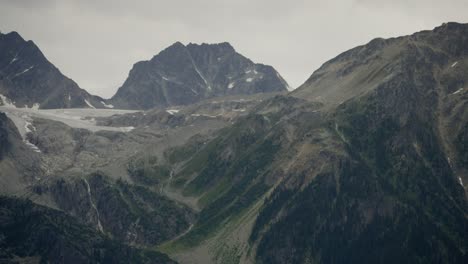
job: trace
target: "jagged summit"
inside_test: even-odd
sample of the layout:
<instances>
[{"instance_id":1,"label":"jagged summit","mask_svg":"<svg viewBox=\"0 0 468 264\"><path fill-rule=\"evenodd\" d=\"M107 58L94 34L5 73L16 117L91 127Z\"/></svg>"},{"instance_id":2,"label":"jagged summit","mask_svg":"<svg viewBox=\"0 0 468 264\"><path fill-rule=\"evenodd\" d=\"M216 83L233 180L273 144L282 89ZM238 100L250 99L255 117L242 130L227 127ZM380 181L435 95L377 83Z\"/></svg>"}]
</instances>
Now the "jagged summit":
<instances>
[{"instance_id":1,"label":"jagged summit","mask_svg":"<svg viewBox=\"0 0 468 264\"><path fill-rule=\"evenodd\" d=\"M227 42L216 44L196 44L192 43L185 45L180 42L176 42L156 55L150 60L136 63L131 70L127 79L110 101L114 105L120 108L135 109L146 109L156 107L162 107L191 104L209 98L229 95L250 94L269 92L280 92L287 91L287 84L275 69L270 66L255 63L240 54Z\"/></svg>"},{"instance_id":2,"label":"jagged summit","mask_svg":"<svg viewBox=\"0 0 468 264\"><path fill-rule=\"evenodd\" d=\"M200 44L194 43L190 43L186 46L189 50L198 49L214 49L218 51L219 52L230 53L234 53L236 52L233 46L228 42L223 42L219 43L215 43L213 44L205 43Z\"/></svg>"},{"instance_id":3,"label":"jagged summit","mask_svg":"<svg viewBox=\"0 0 468 264\"><path fill-rule=\"evenodd\" d=\"M12 31L8 33L2 33L0 32L4 37L9 38L13 40L17 39L15 40L25 41L20 35L17 31Z\"/></svg>"}]
</instances>

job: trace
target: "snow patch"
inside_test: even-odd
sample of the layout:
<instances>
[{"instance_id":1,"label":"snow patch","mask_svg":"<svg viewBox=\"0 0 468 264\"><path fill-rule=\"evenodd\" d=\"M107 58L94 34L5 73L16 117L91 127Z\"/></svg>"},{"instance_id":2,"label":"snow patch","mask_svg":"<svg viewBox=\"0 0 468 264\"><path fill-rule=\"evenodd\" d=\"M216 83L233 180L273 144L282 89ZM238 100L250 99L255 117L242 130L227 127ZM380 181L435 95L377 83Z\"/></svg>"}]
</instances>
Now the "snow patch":
<instances>
[{"instance_id":1,"label":"snow patch","mask_svg":"<svg viewBox=\"0 0 468 264\"><path fill-rule=\"evenodd\" d=\"M221 61L221 57L219 57L218 56L217 61Z\"/></svg>"},{"instance_id":2,"label":"snow patch","mask_svg":"<svg viewBox=\"0 0 468 264\"><path fill-rule=\"evenodd\" d=\"M166 76L161 76L163 80L168 81L169 81L169 78L165 77Z\"/></svg>"},{"instance_id":3,"label":"snow patch","mask_svg":"<svg viewBox=\"0 0 468 264\"><path fill-rule=\"evenodd\" d=\"M259 74L254 68L253 70L249 70L245 71L246 74L253 73L254 75L258 75Z\"/></svg>"},{"instance_id":4,"label":"snow patch","mask_svg":"<svg viewBox=\"0 0 468 264\"><path fill-rule=\"evenodd\" d=\"M84 99L85 103L91 108L95 109L95 107L86 99Z\"/></svg>"},{"instance_id":5,"label":"snow patch","mask_svg":"<svg viewBox=\"0 0 468 264\"><path fill-rule=\"evenodd\" d=\"M107 104L103 101L101 101L101 103L104 107L109 108L113 108L115 107L111 104Z\"/></svg>"},{"instance_id":6,"label":"snow patch","mask_svg":"<svg viewBox=\"0 0 468 264\"><path fill-rule=\"evenodd\" d=\"M458 61L454 62L451 66L452 68L456 66L458 63Z\"/></svg>"},{"instance_id":7,"label":"snow patch","mask_svg":"<svg viewBox=\"0 0 468 264\"><path fill-rule=\"evenodd\" d=\"M17 53L11 61L10 61L9 65L13 63L18 60L17 56L19 55Z\"/></svg>"},{"instance_id":8,"label":"snow patch","mask_svg":"<svg viewBox=\"0 0 468 264\"><path fill-rule=\"evenodd\" d=\"M247 110L243 108L241 109L233 109L233 111L238 112L244 112Z\"/></svg>"},{"instance_id":9,"label":"snow patch","mask_svg":"<svg viewBox=\"0 0 468 264\"><path fill-rule=\"evenodd\" d=\"M26 134L29 133L33 133L31 132L36 131L36 129L32 124L30 121L26 120L25 119L25 124L24 126Z\"/></svg>"},{"instance_id":10,"label":"snow patch","mask_svg":"<svg viewBox=\"0 0 468 264\"><path fill-rule=\"evenodd\" d=\"M17 77L28 72L29 71L35 67L33 66L32 66L28 68L19 73L15 74L12 78L12 79Z\"/></svg>"},{"instance_id":11,"label":"snow patch","mask_svg":"<svg viewBox=\"0 0 468 264\"><path fill-rule=\"evenodd\" d=\"M191 116L195 117L199 117L204 116L202 117L216 118L222 115L215 115L199 114L191 114Z\"/></svg>"},{"instance_id":12,"label":"snow patch","mask_svg":"<svg viewBox=\"0 0 468 264\"><path fill-rule=\"evenodd\" d=\"M5 96L1 94L0 93L0 98L2 102L4 107L15 108L16 108L16 107L12 101L8 98Z\"/></svg>"},{"instance_id":13,"label":"snow patch","mask_svg":"<svg viewBox=\"0 0 468 264\"><path fill-rule=\"evenodd\" d=\"M205 83L208 89L208 90L212 90L211 86L209 84L205 78L201 73L198 68L193 61L193 65L195 70Z\"/></svg>"},{"instance_id":14,"label":"snow patch","mask_svg":"<svg viewBox=\"0 0 468 264\"><path fill-rule=\"evenodd\" d=\"M230 84L229 82L228 88L231 89L234 87L235 83L236 82L231 82Z\"/></svg>"},{"instance_id":15,"label":"snow patch","mask_svg":"<svg viewBox=\"0 0 468 264\"><path fill-rule=\"evenodd\" d=\"M460 183L463 188L464 186L464 185L461 177L458 177L459 181L459 183Z\"/></svg>"},{"instance_id":16,"label":"snow patch","mask_svg":"<svg viewBox=\"0 0 468 264\"><path fill-rule=\"evenodd\" d=\"M246 82L252 82L253 80L253 78L248 78L247 77Z\"/></svg>"},{"instance_id":17,"label":"snow patch","mask_svg":"<svg viewBox=\"0 0 468 264\"><path fill-rule=\"evenodd\" d=\"M71 95L69 93L68 97L68 101L71 101Z\"/></svg>"},{"instance_id":18,"label":"snow patch","mask_svg":"<svg viewBox=\"0 0 468 264\"><path fill-rule=\"evenodd\" d=\"M462 91L463 91L464 88L461 88L456 91L452 93L454 95L460 93Z\"/></svg>"},{"instance_id":19,"label":"snow patch","mask_svg":"<svg viewBox=\"0 0 468 264\"><path fill-rule=\"evenodd\" d=\"M38 153L42 153L40 149L35 145L27 140L22 141L35 152Z\"/></svg>"},{"instance_id":20,"label":"snow patch","mask_svg":"<svg viewBox=\"0 0 468 264\"><path fill-rule=\"evenodd\" d=\"M191 87L191 91L196 95L198 95L198 92L192 88Z\"/></svg>"},{"instance_id":21,"label":"snow patch","mask_svg":"<svg viewBox=\"0 0 468 264\"><path fill-rule=\"evenodd\" d=\"M40 104L38 103L34 103L31 108L31 109L35 110L39 110Z\"/></svg>"},{"instance_id":22,"label":"snow patch","mask_svg":"<svg viewBox=\"0 0 468 264\"><path fill-rule=\"evenodd\" d=\"M38 103L34 103L31 108L27 107L29 106L25 104L24 107L26 109L39 110L40 104Z\"/></svg>"},{"instance_id":23,"label":"snow patch","mask_svg":"<svg viewBox=\"0 0 468 264\"><path fill-rule=\"evenodd\" d=\"M174 115L174 114L179 112L181 110L173 109L169 109L167 110L166 111L166 112L172 115Z\"/></svg>"},{"instance_id":24,"label":"snow patch","mask_svg":"<svg viewBox=\"0 0 468 264\"><path fill-rule=\"evenodd\" d=\"M101 109L84 108L78 109L46 109L48 110L40 109L36 110L29 108L21 108L0 106L0 111L5 112L14 123L21 135L23 139L25 138L26 130L24 126L26 121L32 122L31 117L47 119L61 122L69 126L76 128L80 128L95 132L98 131L109 131L126 132L131 131L134 127L123 127L99 126L93 121L95 117L105 117L117 114L123 114L134 113L137 111L125 110L118 110L105 108Z\"/></svg>"},{"instance_id":25,"label":"snow patch","mask_svg":"<svg viewBox=\"0 0 468 264\"><path fill-rule=\"evenodd\" d=\"M37 153L41 153L41 151L36 145L29 141L28 137L27 139L27 134L30 133L32 133L36 131L36 128L32 125L31 120L31 118L27 115L23 115L22 117L24 120L24 135L22 135L23 139L23 142L35 152Z\"/></svg>"},{"instance_id":26,"label":"snow patch","mask_svg":"<svg viewBox=\"0 0 468 264\"><path fill-rule=\"evenodd\" d=\"M135 127L131 126L127 127L120 127L121 132L129 132L135 129Z\"/></svg>"}]
</instances>

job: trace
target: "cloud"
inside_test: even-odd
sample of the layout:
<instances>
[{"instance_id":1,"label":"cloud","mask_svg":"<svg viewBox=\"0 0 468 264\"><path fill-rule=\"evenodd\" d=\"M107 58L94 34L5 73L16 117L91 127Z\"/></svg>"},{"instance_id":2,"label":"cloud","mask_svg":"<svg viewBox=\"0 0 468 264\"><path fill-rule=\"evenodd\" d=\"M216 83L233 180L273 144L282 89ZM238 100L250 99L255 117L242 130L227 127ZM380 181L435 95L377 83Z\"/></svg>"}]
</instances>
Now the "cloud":
<instances>
[{"instance_id":1,"label":"cloud","mask_svg":"<svg viewBox=\"0 0 468 264\"><path fill-rule=\"evenodd\" d=\"M408 34L424 29L430 29L447 21L468 22L468 6L463 4L464 0L442 1L415 1L351 0L334 1L312 0L307 1L249 0L228 1L224 0L166 0L146 0L142 1L106 0L95 1L87 0L0 0L0 30L5 31L17 30L24 38L34 40L52 63L90 92L107 97L111 96L124 81L133 63L149 59L161 50L176 41L189 42L206 42L211 43L228 41L242 54L256 61L274 66L294 88L300 85L325 61L352 47L365 43L376 37L390 37Z\"/></svg>"}]
</instances>

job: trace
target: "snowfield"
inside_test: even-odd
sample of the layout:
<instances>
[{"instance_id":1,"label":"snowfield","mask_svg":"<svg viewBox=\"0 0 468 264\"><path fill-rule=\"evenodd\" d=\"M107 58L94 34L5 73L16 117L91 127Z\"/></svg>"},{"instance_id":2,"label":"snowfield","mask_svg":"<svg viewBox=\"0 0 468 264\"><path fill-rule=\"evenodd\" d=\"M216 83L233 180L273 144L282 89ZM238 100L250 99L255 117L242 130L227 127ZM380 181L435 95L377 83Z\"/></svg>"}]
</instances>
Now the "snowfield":
<instances>
[{"instance_id":1,"label":"snowfield","mask_svg":"<svg viewBox=\"0 0 468 264\"><path fill-rule=\"evenodd\" d=\"M71 127L86 129L94 132L102 130L113 131L128 132L134 129L133 127L120 127L100 126L96 125L95 117L106 117L114 115L138 112L139 111L110 109L92 109L88 108L78 109L54 109L40 110L32 108L16 108L9 105L7 106L0 106L0 112L4 112L15 124L21 135L24 137L28 131L27 127L30 123L32 118L39 118L52 120L61 122Z\"/></svg>"}]
</instances>

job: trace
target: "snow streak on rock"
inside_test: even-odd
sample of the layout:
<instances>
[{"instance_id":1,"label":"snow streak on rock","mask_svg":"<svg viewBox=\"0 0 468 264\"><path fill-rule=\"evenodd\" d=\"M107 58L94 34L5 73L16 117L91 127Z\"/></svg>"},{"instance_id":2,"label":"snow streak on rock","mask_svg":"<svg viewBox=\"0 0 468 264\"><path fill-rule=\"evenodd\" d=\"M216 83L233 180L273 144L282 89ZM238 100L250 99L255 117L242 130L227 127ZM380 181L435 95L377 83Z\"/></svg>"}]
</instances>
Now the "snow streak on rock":
<instances>
[{"instance_id":1,"label":"snow streak on rock","mask_svg":"<svg viewBox=\"0 0 468 264\"><path fill-rule=\"evenodd\" d=\"M92 199L91 191L90 186L88 182L84 177L83 180L85 182L87 189L89 200L90 203L96 214L97 218L97 227L100 232L103 232L103 228L101 223L100 221L99 212L97 208Z\"/></svg>"}]
</instances>

